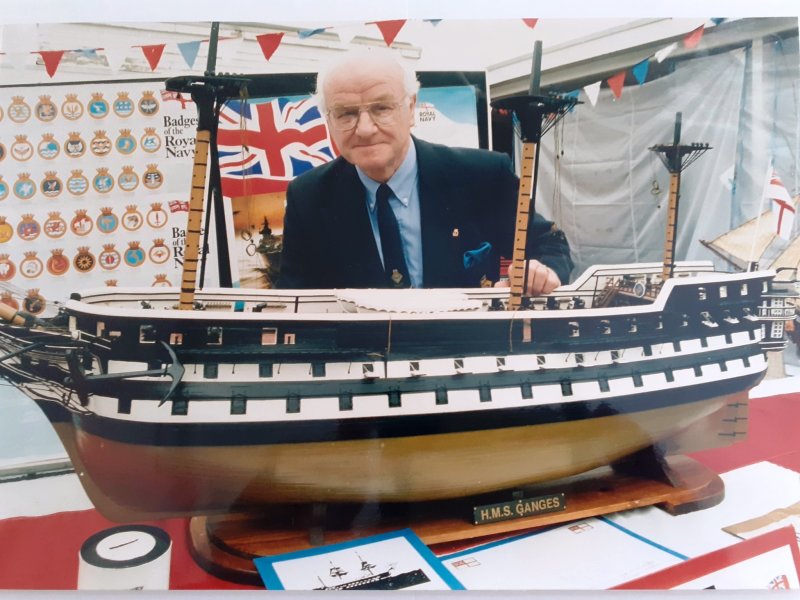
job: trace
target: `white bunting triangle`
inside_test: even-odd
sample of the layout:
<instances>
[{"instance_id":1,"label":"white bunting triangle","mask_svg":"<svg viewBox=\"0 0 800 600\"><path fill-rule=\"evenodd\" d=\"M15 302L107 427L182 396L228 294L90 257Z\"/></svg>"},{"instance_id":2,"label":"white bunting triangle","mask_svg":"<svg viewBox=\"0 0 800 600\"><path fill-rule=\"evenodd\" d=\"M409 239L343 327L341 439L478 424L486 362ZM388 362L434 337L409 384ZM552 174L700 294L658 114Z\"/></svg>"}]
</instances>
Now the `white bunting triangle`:
<instances>
[{"instance_id":1,"label":"white bunting triangle","mask_svg":"<svg viewBox=\"0 0 800 600\"><path fill-rule=\"evenodd\" d=\"M600 90L601 84L601 80L592 84L588 85L583 88L592 106L595 106L597 102Z\"/></svg>"},{"instance_id":2,"label":"white bunting triangle","mask_svg":"<svg viewBox=\"0 0 800 600\"><path fill-rule=\"evenodd\" d=\"M659 63L663 62L677 47L677 41L671 44L660 50L655 53L655 57Z\"/></svg>"},{"instance_id":3,"label":"white bunting triangle","mask_svg":"<svg viewBox=\"0 0 800 600\"><path fill-rule=\"evenodd\" d=\"M101 51L105 55L109 68L115 73L119 72L120 69L132 52L132 48L129 46L108 46Z\"/></svg>"}]
</instances>

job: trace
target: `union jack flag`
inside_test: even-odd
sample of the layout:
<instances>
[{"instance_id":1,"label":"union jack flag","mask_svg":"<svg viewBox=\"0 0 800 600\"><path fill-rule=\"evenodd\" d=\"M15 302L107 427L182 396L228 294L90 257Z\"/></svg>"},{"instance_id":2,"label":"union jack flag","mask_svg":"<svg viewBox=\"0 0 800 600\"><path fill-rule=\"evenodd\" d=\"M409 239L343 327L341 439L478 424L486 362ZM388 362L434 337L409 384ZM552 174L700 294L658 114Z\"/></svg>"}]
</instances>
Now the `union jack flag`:
<instances>
[{"instance_id":1,"label":"union jack flag","mask_svg":"<svg viewBox=\"0 0 800 600\"><path fill-rule=\"evenodd\" d=\"M314 167L332 160L335 156L334 146L329 137L325 121L317 106L310 97L286 97L253 102L228 101L220 112L219 120L218 141L219 162L223 195L229 197L285 191L289 183L293 178Z\"/></svg>"}]
</instances>

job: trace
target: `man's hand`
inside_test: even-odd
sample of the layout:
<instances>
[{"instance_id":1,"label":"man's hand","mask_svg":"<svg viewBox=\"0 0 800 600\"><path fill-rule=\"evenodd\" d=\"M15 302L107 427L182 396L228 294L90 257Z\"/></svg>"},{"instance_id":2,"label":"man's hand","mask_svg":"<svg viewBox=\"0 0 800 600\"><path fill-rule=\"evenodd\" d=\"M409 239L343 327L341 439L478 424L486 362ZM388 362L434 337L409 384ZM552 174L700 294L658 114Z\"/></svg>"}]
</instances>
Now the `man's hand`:
<instances>
[{"instance_id":1,"label":"man's hand","mask_svg":"<svg viewBox=\"0 0 800 600\"><path fill-rule=\"evenodd\" d=\"M538 296L549 293L561 285L561 281L554 271L536 259L528 261L527 277L524 294L526 296ZM508 280L498 281L494 287L511 287L509 282L513 276L513 265L510 265L508 271Z\"/></svg>"}]
</instances>

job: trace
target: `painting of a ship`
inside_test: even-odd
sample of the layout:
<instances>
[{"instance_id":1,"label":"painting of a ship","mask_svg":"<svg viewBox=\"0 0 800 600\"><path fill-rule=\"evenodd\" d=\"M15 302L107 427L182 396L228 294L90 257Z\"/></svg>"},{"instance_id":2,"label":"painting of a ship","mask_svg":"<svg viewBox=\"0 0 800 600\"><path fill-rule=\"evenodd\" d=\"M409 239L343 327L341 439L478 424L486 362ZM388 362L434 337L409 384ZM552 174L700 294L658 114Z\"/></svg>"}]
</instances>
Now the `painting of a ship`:
<instances>
[{"instance_id":1,"label":"painting of a ship","mask_svg":"<svg viewBox=\"0 0 800 600\"><path fill-rule=\"evenodd\" d=\"M784 323L795 315L786 298L795 294L794 281L776 281L774 271L716 273L709 262L673 262L595 266L543 298L526 298L513 280L510 288L427 290L293 290L195 289L199 245L187 235L183 282L180 288L108 288L75 292L57 317L44 321L2 305L0 373L37 403L56 429L92 502L108 518L125 520L252 509L275 503L414 502L462 497L566 477L622 461L650 447L686 451L681 437L701 422L714 422L713 434L720 439L733 439L721 412L746 409L748 392L766 373L765 351L784 347ZM175 88L191 93L201 112L188 231L199 231L208 151L212 108L201 109L210 82L216 92L240 81L205 77L172 82ZM528 144L576 103L535 95L521 101L541 122ZM682 158L695 158L698 145L682 146L676 142L659 148L679 176ZM678 184L672 197L677 212Z\"/></svg>"},{"instance_id":2,"label":"painting of a ship","mask_svg":"<svg viewBox=\"0 0 800 600\"><path fill-rule=\"evenodd\" d=\"M322 578L318 578L322 585L315 590L394 590L403 589L429 582L429 578L422 569L415 569L401 573L393 574L394 566L389 566L385 571L374 572L376 565L370 563L359 556L361 565L359 574L355 579L343 580L348 573L342 568L332 564L329 573L329 577L339 579L336 583L330 585L325 583Z\"/></svg>"}]
</instances>

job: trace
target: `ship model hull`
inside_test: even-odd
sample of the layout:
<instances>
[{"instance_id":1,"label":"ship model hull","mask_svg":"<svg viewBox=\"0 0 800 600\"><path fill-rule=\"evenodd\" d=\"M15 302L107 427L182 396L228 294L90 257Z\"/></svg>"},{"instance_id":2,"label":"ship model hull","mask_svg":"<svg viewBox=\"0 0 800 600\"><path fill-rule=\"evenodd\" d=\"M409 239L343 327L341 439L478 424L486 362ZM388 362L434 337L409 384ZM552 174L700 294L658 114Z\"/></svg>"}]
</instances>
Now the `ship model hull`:
<instances>
[{"instance_id":1,"label":"ship model hull","mask_svg":"<svg viewBox=\"0 0 800 600\"><path fill-rule=\"evenodd\" d=\"M103 514L117 520L250 509L272 503L351 502L412 502L462 497L558 479L620 461L654 444L669 452L725 443L735 439L741 419L724 418L731 410L746 411L747 393L766 373L764 301L773 273L720 274L703 265L688 264L682 276L654 285L660 265L598 266L548 298L517 311L502 310L507 297L502 290L403 290L387 292L335 291L214 290L197 294L203 311L175 311L177 294L169 290L96 290L66 304L67 328L40 347L21 351L42 338L36 330L2 325L3 345L21 352L1 362L4 375L39 404L58 432L92 501Z\"/></svg>"}]
</instances>

